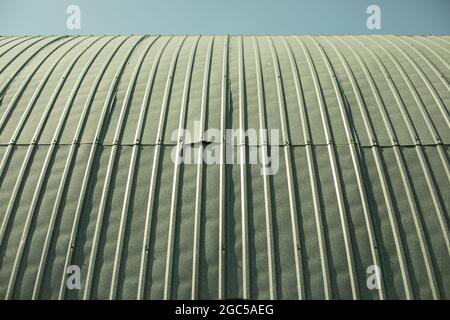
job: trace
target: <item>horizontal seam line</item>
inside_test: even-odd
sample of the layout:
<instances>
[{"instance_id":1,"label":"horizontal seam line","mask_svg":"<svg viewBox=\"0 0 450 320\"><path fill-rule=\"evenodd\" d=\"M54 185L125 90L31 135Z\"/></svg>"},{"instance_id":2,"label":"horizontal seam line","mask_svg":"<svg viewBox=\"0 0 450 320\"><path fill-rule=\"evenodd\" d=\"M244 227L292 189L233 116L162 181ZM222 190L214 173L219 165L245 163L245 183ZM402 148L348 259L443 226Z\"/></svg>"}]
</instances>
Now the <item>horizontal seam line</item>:
<instances>
[{"instance_id":1,"label":"horizontal seam line","mask_svg":"<svg viewBox=\"0 0 450 320\"><path fill-rule=\"evenodd\" d=\"M435 147L440 145L448 147L450 144L444 143L434 144L426 144L422 143L412 144L381 145L377 144L369 145L364 145L356 143L339 144L333 143L324 143L316 144L312 143L306 144L247 144L233 144L233 147L246 146L251 147L274 146L282 147L286 146L297 147L304 147L308 146L319 147L325 147L329 145L333 145L337 147L347 147L351 145L358 146L362 148L367 148L378 147L382 148L405 147L414 147L418 145L423 146L433 146ZM19 146L29 146L33 145L38 146L48 146L55 145L59 146L86 145L93 145L95 144L103 146L136 146L134 145L143 146L176 146L180 144L174 143L105 143L79 142L77 143L7 143L0 143L0 147L6 147L10 145ZM192 143L187 143L181 144L187 146L191 145L195 145L202 144L199 142ZM220 145L220 142L206 142L209 144Z\"/></svg>"}]
</instances>

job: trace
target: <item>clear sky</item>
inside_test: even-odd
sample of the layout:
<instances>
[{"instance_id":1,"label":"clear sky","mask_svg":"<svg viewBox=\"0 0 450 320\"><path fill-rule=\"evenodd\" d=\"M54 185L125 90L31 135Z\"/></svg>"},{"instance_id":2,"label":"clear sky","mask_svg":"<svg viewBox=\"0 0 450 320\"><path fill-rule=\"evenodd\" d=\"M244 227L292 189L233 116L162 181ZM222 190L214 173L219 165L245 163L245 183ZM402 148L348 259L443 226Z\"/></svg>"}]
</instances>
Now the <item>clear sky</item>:
<instances>
[{"instance_id":1,"label":"clear sky","mask_svg":"<svg viewBox=\"0 0 450 320\"><path fill-rule=\"evenodd\" d=\"M271 0L102 0L0 0L0 35L92 34L370 34L374 33L385 34L450 34L450 0ZM378 5L381 10L381 30L369 30L366 25L367 15L366 10L370 4ZM81 30L69 30L66 26L67 15L66 8L73 4L81 8Z\"/></svg>"}]
</instances>

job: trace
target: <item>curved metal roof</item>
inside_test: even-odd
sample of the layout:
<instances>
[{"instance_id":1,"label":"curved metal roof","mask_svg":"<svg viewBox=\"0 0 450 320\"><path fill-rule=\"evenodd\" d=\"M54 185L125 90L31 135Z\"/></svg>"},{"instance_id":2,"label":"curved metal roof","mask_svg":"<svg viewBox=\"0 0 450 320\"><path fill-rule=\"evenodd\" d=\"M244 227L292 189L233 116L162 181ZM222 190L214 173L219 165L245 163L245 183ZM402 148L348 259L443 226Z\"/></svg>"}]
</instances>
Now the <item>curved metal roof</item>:
<instances>
[{"instance_id":1,"label":"curved metal roof","mask_svg":"<svg viewBox=\"0 0 450 320\"><path fill-rule=\"evenodd\" d=\"M71 298L183 299L196 298L313 299L426 299L450 297L449 174L450 37L356 36L316 37L190 36L50 37L0 37L0 298L44 299ZM194 132L196 120L202 129L218 129L220 159L226 159L225 129L280 129L280 139L253 143L243 139L232 149L248 162L249 148L279 150L279 171L272 175L261 174L261 164L174 164L170 154L183 143L198 144L201 151L210 142L204 134L187 141L173 140L174 129L182 127ZM67 269L71 264L81 267L81 290L70 290L66 287ZM381 289L370 290L367 284L372 264L381 267Z\"/></svg>"}]
</instances>

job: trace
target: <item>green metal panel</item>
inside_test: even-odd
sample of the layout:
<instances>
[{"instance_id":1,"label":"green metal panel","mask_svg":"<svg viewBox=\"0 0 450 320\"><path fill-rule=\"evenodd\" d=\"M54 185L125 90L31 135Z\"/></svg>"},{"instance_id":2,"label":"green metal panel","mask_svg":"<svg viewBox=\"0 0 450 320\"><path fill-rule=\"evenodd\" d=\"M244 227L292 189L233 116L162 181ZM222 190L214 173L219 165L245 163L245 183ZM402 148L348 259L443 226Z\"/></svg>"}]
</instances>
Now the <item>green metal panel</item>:
<instances>
[{"instance_id":1,"label":"green metal panel","mask_svg":"<svg viewBox=\"0 0 450 320\"><path fill-rule=\"evenodd\" d=\"M450 179L449 163L450 47L449 37L360 36L311 37L297 36L201 36L56 37L0 37L0 298L7 299L207 299L238 298L267 299L448 299L450 295L449 193ZM193 133L197 121L206 129L280 129L280 141L269 139L269 145L248 140L232 148L236 157L249 157L250 148L279 150L279 171L273 175L262 175L262 164L174 164L170 155L181 145L172 132L181 126ZM81 271L81 290L66 289L67 266L78 265ZM373 290L366 285L371 264L381 267L381 288ZM185 143L210 143L209 137L191 136Z\"/></svg>"}]
</instances>

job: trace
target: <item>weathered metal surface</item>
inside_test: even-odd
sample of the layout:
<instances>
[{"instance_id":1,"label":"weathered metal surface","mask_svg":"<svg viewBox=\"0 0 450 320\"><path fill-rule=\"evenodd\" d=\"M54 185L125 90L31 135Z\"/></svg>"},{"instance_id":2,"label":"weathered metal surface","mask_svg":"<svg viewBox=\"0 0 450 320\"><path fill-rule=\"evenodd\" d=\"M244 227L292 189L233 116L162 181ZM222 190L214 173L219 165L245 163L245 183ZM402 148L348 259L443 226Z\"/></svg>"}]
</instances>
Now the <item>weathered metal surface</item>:
<instances>
[{"instance_id":1,"label":"weathered metal surface","mask_svg":"<svg viewBox=\"0 0 450 320\"><path fill-rule=\"evenodd\" d=\"M319 37L289 36L270 37L260 36L161 36L87 37L1 37L0 50L0 297L4 299L192 299L243 298L268 299L446 299L450 298L449 215L450 173L449 169L450 37L354 36ZM171 154L185 143L196 143L201 153L210 139L203 131L216 128L219 133L218 159L224 160L227 154L225 129L279 129L280 140L260 140L255 143L242 137L233 149L240 164L174 164ZM279 171L267 176L262 165L248 163L249 151L254 146L266 153L279 147ZM72 264L81 267L81 290L68 290L66 268ZM368 268L373 265L381 267L380 290L367 287ZM196 120L200 123L200 136L191 135L191 141L173 131L183 127L193 133Z\"/></svg>"}]
</instances>

